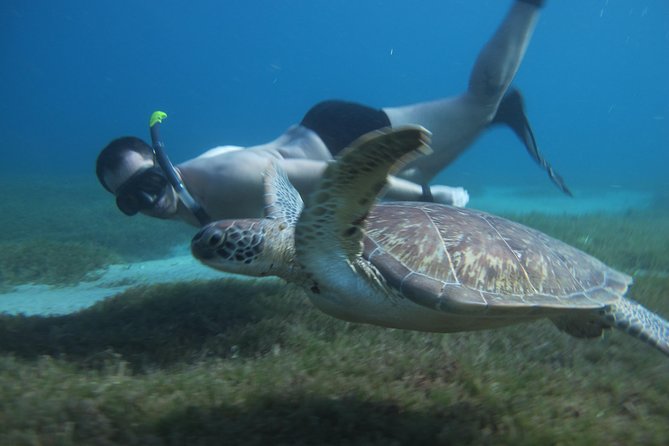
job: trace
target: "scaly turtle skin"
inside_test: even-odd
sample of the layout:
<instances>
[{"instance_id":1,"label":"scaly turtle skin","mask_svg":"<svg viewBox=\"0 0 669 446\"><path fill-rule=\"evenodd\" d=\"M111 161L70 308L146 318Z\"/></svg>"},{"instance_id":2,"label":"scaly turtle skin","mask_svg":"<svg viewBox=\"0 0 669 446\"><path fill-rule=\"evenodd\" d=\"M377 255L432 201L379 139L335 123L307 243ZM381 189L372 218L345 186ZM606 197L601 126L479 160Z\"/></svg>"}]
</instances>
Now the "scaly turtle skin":
<instances>
[{"instance_id":1,"label":"scaly turtle skin","mask_svg":"<svg viewBox=\"0 0 669 446\"><path fill-rule=\"evenodd\" d=\"M385 185L387 177L415 157L428 152L429 133L424 128L409 126L398 129L375 131L359 139L326 169L320 184L303 207L301 199L284 174L272 166L266 174L267 217L263 219L219 221L206 226L192 240L192 253L203 263L219 270L256 276L275 275L303 286L314 304L326 313L345 320L406 329L441 332L487 329L548 317L561 329L576 337L597 337L606 328L615 327L650 344L669 356L669 322L624 296L632 279L582 252L531 228L482 212L431 203L407 202L374 203Z\"/></svg>"}]
</instances>

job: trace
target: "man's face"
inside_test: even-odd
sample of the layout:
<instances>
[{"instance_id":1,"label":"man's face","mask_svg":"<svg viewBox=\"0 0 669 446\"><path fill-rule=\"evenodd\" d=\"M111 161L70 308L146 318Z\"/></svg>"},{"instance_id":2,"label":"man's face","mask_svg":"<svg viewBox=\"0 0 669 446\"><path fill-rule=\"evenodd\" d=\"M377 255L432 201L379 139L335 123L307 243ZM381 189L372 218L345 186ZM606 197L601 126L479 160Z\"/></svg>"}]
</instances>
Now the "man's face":
<instances>
[{"instance_id":1,"label":"man's face","mask_svg":"<svg viewBox=\"0 0 669 446\"><path fill-rule=\"evenodd\" d=\"M127 215L133 215L139 212L158 218L169 218L176 213L178 200L173 189L167 180L162 170L157 166L152 158L146 158L134 151L128 151L124 156L123 160L118 169L113 172L109 171L104 174L104 181L116 197L116 202L119 209Z\"/></svg>"},{"instance_id":2,"label":"man's face","mask_svg":"<svg viewBox=\"0 0 669 446\"><path fill-rule=\"evenodd\" d=\"M154 160L151 158L146 158L138 152L127 150L123 155L122 161L116 171L107 170L104 174L104 181L107 188L115 194L119 188L124 183L140 170L154 166Z\"/></svg>"}]
</instances>

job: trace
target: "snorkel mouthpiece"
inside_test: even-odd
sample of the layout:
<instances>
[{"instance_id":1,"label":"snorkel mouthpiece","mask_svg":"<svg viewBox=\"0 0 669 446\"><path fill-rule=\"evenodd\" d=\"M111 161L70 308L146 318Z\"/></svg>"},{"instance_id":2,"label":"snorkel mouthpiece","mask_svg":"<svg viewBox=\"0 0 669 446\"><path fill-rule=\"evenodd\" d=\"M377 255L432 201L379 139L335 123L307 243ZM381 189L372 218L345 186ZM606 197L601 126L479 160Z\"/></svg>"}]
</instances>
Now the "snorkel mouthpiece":
<instances>
[{"instance_id":1,"label":"snorkel mouthpiece","mask_svg":"<svg viewBox=\"0 0 669 446\"><path fill-rule=\"evenodd\" d=\"M164 144L160 136L159 130L162 120L166 118L167 114L161 111L156 111L151 114L149 124L153 150L159 165L162 169L168 181L174 188L180 200L190 211L197 219L202 226L210 222L211 218L202 207L189 193L166 154L164 148Z\"/></svg>"}]
</instances>

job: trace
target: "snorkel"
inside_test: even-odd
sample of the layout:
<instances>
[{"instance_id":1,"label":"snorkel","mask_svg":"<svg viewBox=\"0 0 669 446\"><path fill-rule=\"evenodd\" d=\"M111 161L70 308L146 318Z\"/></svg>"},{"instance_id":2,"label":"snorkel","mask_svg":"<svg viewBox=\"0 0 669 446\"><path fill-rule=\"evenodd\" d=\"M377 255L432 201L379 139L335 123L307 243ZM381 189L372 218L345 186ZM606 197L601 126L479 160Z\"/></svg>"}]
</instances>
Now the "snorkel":
<instances>
[{"instance_id":1,"label":"snorkel","mask_svg":"<svg viewBox=\"0 0 669 446\"><path fill-rule=\"evenodd\" d=\"M176 192L179 199L196 218L201 225L203 226L211 221L211 219L204 209L189 193L166 154L164 150L164 144L160 136L159 131L160 124L168 115L161 111L156 111L151 115L149 123L153 150L157 161L164 173L168 181L173 187Z\"/></svg>"}]
</instances>

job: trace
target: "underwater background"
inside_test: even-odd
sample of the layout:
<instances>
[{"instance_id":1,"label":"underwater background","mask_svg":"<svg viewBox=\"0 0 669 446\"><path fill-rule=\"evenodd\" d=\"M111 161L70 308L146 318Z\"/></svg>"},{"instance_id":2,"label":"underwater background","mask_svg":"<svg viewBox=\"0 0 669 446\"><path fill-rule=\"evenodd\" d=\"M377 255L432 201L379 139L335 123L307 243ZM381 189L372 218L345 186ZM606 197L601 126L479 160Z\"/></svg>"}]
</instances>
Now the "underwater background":
<instances>
[{"instance_id":1,"label":"underwater background","mask_svg":"<svg viewBox=\"0 0 669 446\"><path fill-rule=\"evenodd\" d=\"M0 445L69 444L131 445L226 444L669 444L669 363L660 353L617 331L592 342L571 338L546 321L480 333L428 334L345 323L318 312L298 289L273 279L253 280L225 275L196 264L186 248L195 230L185 224L122 215L94 176L94 163L99 150L118 135L134 135L149 140L148 117L157 108L169 114L161 129L170 159L177 164L219 144L253 145L274 139L320 100L338 98L383 108L459 94L466 86L473 60L511 6L509 0L339 1L312 0L111 2L5 0L0 7L0 211ZM636 279L628 295L667 319L669 312L669 5L665 0L548 0L513 85L521 89L540 149L574 192L574 199L561 195L507 127L491 128L434 181L468 189L471 206L498 213L543 231L593 255Z\"/></svg>"},{"instance_id":2,"label":"underwater background","mask_svg":"<svg viewBox=\"0 0 669 446\"><path fill-rule=\"evenodd\" d=\"M172 161L179 162L221 144L251 145L271 140L300 119L319 100L337 98L361 102L376 107L395 106L457 94L464 90L475 58L506 12L510 2L497 0L421 1L378 0L333 2L324 0L264 1L122 1L103 3L69 0L59 2L6 0L0 17L0 141L4 161L0 167L1 173L90 174L97 152L110 140L125 133L148 139L147 120L152 110L165 110L170 118L163 132ZM514 83L523 93L540 147L572 186L668 188L666 169L669 156L669 3L663 0L548 1ZM508 183L527 186L547 183L508 129L491 130L439 179L444 182L472 188L478 183Z\"/></svg>"}]
</instances>

